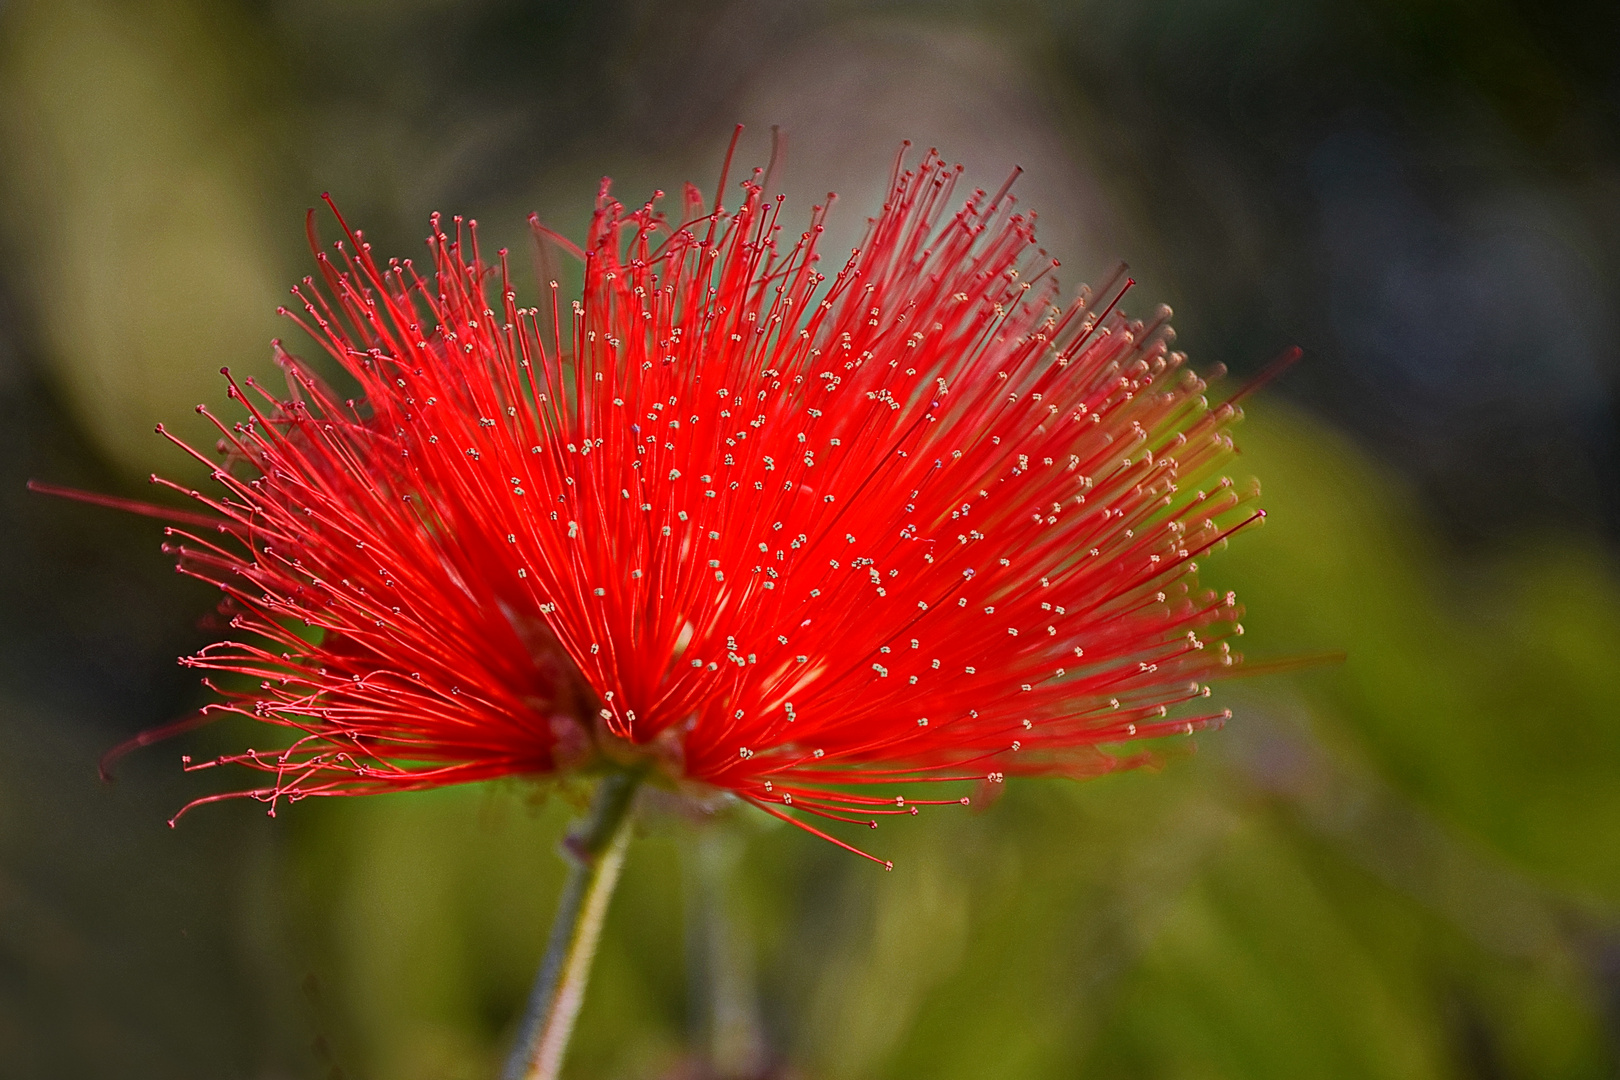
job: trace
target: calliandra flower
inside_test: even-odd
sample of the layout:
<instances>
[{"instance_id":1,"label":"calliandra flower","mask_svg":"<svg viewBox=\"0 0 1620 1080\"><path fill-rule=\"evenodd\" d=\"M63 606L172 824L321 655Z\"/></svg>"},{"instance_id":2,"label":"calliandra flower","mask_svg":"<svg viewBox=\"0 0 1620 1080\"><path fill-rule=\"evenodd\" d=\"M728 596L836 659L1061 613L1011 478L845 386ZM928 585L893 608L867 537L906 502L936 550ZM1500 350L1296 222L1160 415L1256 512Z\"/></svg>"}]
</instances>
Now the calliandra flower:
<instances>
[{"instance_id":1,"label":"calliandra flower","mask_svg":"<svg viewBox=\"0 0 1620 1080\"><path fill-rule=\"evenodd\" d=\"M224 590L234 635L184 662L231 675L214 707L292 729L291 746L216 758L268 773L268 783L237 794L262 800L420 788L514 774L553 774L593 758L648 759L673 780L723 790L823 835L802 815L860 823L964 798L914 799L915 781L1096 774L1143 759L1129 744L1218 724L1207 682L1234 664L1227 638L1241 633L1234 597L1198 587L1196 560L1260 514L1218 468L1231 457L1234 404L1213 406L1171 342L1167 308L1141 323L1116 310L1127 280L1064 302L1048 259L1008 190L957 197L960 172L931 152L913 169L897 163L889 194L858 250L825 272L816 254L826 206L794 233L756 170L731 211L687 186L680 215L614 202L604 181L583 247L583 295L522 307L502 253L486 260L473 222L432 220L428 265L376 258L361 233L349 229L300 290L297 319L361 388L345 401L277 345L289 390L229 382L248 418L220 426L223 462L201 454L222 494L189 493L208 511L170 530L180 569Z\"/></svg>"}]
</instances>

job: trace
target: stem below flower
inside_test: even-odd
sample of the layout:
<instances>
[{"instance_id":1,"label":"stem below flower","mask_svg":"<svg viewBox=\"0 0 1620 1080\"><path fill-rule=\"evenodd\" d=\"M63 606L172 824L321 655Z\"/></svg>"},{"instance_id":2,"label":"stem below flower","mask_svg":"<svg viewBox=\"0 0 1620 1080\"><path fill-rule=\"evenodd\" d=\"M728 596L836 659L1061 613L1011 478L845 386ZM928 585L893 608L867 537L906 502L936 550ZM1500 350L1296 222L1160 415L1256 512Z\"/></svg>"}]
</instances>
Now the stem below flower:
<instances>
[{"instance_id":1,"label":"stem below flower","mask_svg":"<svg viewBox=\"0 0 1620 1080\"><path fill-rule=\"evenodd\" d=\"M641 777L635 772L613 772L600 781L586 819L563 843L563 851L573 862L550 932L547 950L531 992L519 1036L503 1073L503 1080L556 1080L575 1022L581 1007L593 957L631 833L633 799Z\"/></svg>"}]
</instances>

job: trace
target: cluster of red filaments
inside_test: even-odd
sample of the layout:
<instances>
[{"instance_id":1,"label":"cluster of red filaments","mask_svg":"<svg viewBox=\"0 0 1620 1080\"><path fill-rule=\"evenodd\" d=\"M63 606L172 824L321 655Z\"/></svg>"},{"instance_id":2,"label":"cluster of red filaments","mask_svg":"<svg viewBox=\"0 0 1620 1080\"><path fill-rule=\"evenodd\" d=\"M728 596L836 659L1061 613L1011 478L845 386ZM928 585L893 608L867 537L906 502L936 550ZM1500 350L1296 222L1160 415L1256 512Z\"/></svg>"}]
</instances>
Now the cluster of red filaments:
<instances>
[{"instance_id":1,"label":"cluster of red filaments","mask_svg":"<svg viewBox=\"0 0 1620 1080\"><path fill-rule=\"evenodd\" d=\"M707 204L688 186L680 224L651 203L629 210L603 192L585 245L583 297L520 308L501 256L487 264L471 224L433 222L431 269L375 260L361 234L349 231L302 290L303 324L364 389L361 401L342 401L285 354L289 395L231 384L250 416L227 427L213 532L175 529L182 569L221 585L242 638L208 647L188 662L253 678L218 706L295 729L292 747L220 758L270 772L273 783L245 794L264 799L412 788L567 767L586 746L647 755L676 777L726 790L771 812L867 823L941 799L911 800L912 782L1100 772L1140 759L1121 746L1211 725L1207 679L1231 670L1236 602L1196 586L1196 559L1259 515L1218 468L1231 454L1232 405L1210 406L1161 315L1144 324L1117 312L1123 280L1063 304L1033 223L1004 192L954 201L959 172L931 153L915 168L900 167L864 242L831 277L817 270L823 206L803 233L784 236L780 206L753 174L735 211Z\"/></svg>"}]
</instances>

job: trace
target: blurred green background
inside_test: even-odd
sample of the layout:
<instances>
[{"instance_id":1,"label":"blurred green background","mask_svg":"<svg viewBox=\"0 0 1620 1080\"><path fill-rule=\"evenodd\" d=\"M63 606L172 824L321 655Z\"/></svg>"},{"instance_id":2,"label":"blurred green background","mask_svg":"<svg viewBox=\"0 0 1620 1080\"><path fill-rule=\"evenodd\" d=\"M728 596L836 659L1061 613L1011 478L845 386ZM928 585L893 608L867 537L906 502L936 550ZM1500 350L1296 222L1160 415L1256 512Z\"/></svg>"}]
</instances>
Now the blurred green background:
<instances>
[{"instance_id":1,"label":"blurred green background","mask_svg":"<svg viewBox=\"0 0 1620 1080\"><path fill-rule=\"evenodd\" d=\"M580 794L507 785L301 804L272 821L248 806L213 807L168 830L166 817L215 778L181 775L176 758L242 737L224 729L134 755L109 787L94 775L103 749L202 700L173 658L208 639L210 596L168 569L154 524L27 495L28 477L143 496L147 471L189 475L152 423L198 433L190 407L222 398L218 366L266 371L281 290L307 272L300 214L328 189L385 253L414 253L431 210L480 216L487 236L522 249L526 211L578 235L602 173L628 197L713 175L733 122L746 121L745 158L764 159L771 123L786 130L791 206L840 192L831 250L855 239L901 139L936 145L988 185L1023 164L1020 187L1072 282L1130 258L1144 304L1166 299L1195 362L1249 372L1291 343L1308 358L1249 409L1239 468L1262 478L1269 522L1205 565L1207 580L1244 598L1251 658L1342 649L1345 662L1227 685L1235 721L1157 770L1085 783L1018 782L986 813L940 810L861 838L897 864L892 874L752 815L702 829L672 811L649 814L612 914L567 1074L583 1078L1591 1078L1620 1076L1620 325L1620 22L1614 5L1450 0L854 2L583 0L0 0L0 1077L426 1079L494 1076L537 960L563 870L553 850Z\"/></svg>"}]
</instances>

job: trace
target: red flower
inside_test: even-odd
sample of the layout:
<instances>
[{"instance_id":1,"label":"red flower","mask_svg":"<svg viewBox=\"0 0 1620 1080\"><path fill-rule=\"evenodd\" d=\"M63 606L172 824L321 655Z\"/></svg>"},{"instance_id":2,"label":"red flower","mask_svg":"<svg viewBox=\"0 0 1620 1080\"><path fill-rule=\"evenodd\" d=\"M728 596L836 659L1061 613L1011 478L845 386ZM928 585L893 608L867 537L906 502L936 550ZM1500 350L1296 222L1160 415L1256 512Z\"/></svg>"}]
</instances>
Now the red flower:
<instances>
[{"instance_id":1,"label":"red flower","mask_svg":"<svg viewBox=\"0 0 1620 1080\"><path fill-rule=\"evenodd\" d=\"M863 245L830 277L816 269L824 207L791 236L754 174L737 210L709 209L689 185L678 225L650 203L628 211L602 189L586 245L584 296L525 309L508 284L505 253L486 263L472 223L433 221L430 269L376 259L355 230L301 291L302 323L364 391L345 402L277 347L290 381L287 397L230 383L249 419L222 428L227 461L212 473L225 494L205 498L217 532L173 530L181 569L223 588L238 637L203 649L186 663L253 679L216 706L294 729L292 747L218 758L269 772L269 784L240 794L264 800L420 787L565 768L591 755L653 758L669 776L730 791L763 808L868 823L878 814L916 813L903 781L1103 772L1136 761L1116 748L1217 723L1205 681L1234 663L1226 639L1241 632L1234 599L1197 588L1195 560L1256 516L1229 480L1194 486L1231 455L1232 404L1210 409L1161 312L1146 325L1117 314L1114 286L1061 306L1052 267L1007 192L952 202L959 173L934 155L897 175Z\"/></svg>"}]
</instances>

